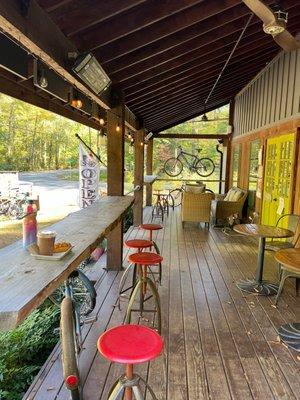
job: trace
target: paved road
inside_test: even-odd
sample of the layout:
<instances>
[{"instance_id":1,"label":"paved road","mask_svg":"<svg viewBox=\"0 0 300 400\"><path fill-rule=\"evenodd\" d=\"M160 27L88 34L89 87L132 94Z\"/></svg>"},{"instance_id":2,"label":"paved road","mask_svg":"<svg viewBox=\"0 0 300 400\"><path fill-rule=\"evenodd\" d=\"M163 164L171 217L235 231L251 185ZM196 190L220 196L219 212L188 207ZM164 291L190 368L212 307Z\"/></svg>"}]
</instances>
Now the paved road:
<instances>
[{"instance_id":1,"label":"paved road","mask_svg":"<svg viewBox=\"0 0 300 400\"><path fill-rule=\"evenodd\" d=\"M40 207L41 205L40 215L52 216L59 215L66 215L74 211L78 210L78 182L66 180L59 178L62 174L66 175L68 171L53 171L49 172L19 173L19 179L22 181L28 181L33 183L33 195L40 195Z\"/></svg>"}]
</instances>

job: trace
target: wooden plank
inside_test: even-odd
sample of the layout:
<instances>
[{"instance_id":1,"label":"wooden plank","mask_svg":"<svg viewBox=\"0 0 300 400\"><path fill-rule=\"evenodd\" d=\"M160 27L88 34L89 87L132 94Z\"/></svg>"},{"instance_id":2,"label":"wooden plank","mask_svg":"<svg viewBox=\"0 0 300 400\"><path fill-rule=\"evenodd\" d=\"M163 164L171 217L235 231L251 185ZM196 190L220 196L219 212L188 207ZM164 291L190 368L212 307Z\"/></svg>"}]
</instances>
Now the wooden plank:
<instances>
[{"instance_id":1,"label":"wooden plank","mask_svg":"<svg viewBox=\"0 0 300 400\"><path fill-rule=\"evenodd\" d=\"M143 222L143 211L144 177L144 139L145 133L144 129L140 129L135 133L134 154L134 187L139 186L140 190L136 191L134 195L135 199L133 210L134 216L134 226L140 226Z\"/></svg>"},{"instance_id":2,"label":"wooden plank","mask_svg":"<svg viewBox=\"0 0 300 400\"><path fill-rule=\"evenodd\" d=\"M36 260L25 250L23 250L21 241L0 250L1 263L0 276L0 326L2 330L11 329L21 322L32 310L40 305L65 279L83 260L89 256L94 249L122 218L124 214L133 202L133 198L129 196L125 197L113 197L109 196L98 201L92 206L71 214L61 221L55 224L49 228L57 231L57 240L67 240L74 246L71 252L62 260L57 262ZM13 250L14 256L10 257Z\"/></svg>"}]
</instances>

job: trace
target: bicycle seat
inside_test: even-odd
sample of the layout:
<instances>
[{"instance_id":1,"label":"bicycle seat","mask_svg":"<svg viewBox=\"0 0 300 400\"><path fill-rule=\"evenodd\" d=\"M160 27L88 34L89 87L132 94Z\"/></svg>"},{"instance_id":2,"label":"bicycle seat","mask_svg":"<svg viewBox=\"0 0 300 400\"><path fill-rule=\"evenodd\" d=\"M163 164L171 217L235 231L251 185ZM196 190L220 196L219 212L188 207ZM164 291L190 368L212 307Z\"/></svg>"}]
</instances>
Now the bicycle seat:
<instances>
[{"instance_id":1,"label":"bicycle seat","mask_svg":"<svg viewBox=\"0 0 300 400\"><path fill-rule=\"evenodd\" d=\"M201 148L200 148L198 148L196 149L199 154L202 150Z\"/></svg>"}]
</instances>

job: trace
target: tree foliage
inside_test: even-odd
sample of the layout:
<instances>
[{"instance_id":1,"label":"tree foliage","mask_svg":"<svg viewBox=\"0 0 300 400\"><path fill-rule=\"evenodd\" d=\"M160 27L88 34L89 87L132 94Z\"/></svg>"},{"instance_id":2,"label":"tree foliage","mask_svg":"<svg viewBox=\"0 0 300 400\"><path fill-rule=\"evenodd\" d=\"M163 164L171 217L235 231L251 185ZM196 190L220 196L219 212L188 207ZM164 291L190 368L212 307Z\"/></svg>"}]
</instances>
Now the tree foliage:
<instances>
[{"instance_id":1,"label":"tree foliage","mask_svg":"<svg viewBox=\"0 0 300 400\"><path fill-rule=\"evenodd\" d=\"M105 157L105 148L99 145L99 137L98 132L94 130L45 110L39 108L0 93L1 108L0 109L0 169L5 170L36 171L63 168L73 168L78 166L78 140L75 136L76 132L88 143L93 143L95 152L97 146L102 157Z\"/></svg>"}]
</instances>

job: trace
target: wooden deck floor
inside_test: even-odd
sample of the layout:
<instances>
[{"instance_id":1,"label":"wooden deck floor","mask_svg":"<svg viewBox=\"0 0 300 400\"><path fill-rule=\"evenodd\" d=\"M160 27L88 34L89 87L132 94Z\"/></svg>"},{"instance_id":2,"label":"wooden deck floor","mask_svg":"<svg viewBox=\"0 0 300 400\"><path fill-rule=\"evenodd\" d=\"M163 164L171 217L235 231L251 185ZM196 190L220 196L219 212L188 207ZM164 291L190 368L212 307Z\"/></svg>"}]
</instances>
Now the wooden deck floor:
<instances>
[{"instance_id":1,"label":"wooden deck floor","mask_svg":"<svg viewBox=\"0 0 300 400\"><path fill-rule=\"evenodd\" d=\"M164 349L162 356L149 364L139 365L138 372L149 381L159 400L193 400L212 399L216 400L231 399L245 400L250 399L300 399L300 366L299 353L292 352L277 341L276 327L284 323L300 321L300 300L296 298L292 281L287 284L278 307L274 307L274 298L243 294L234 283L241 278L254 276L257 251L256 245L245 237L227 237L219 230L211 229L209 233L193 224L188 224L182 229L178 212L172 212L166 221L164 229L158 232L157 241L164 257L163 270L163 282L159 290L162 304ZM122 323L126 306L124 302L121 312L113 308L117 295L117 290L120 274L101 272L97 285L97 308L98 320L84 329L85 341L80 363L84 384L84 400L106 400L108 391L113 382L122 371L120 365L112 365L97 354L96 345L97 338L107 328ZM58 346L23 399L30 400L68 400L69 396L62 383L59 350ZM272 253L266 257L265 277L276 281L276 270ZM144 236L142 232L133 228L128 234L131 238ZM145 217L149 220L149 210L145 209Z\"/></svg>"}]
</instances>

